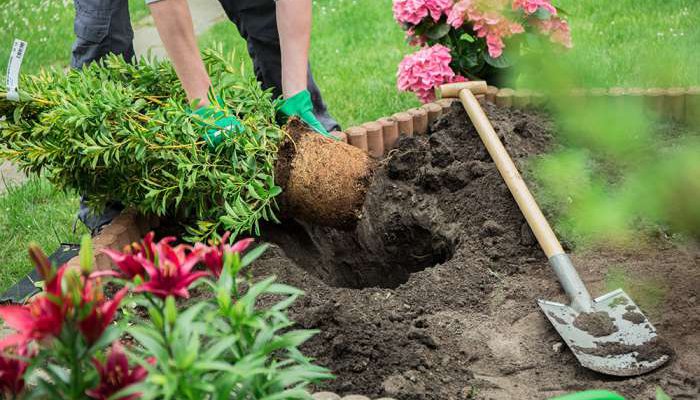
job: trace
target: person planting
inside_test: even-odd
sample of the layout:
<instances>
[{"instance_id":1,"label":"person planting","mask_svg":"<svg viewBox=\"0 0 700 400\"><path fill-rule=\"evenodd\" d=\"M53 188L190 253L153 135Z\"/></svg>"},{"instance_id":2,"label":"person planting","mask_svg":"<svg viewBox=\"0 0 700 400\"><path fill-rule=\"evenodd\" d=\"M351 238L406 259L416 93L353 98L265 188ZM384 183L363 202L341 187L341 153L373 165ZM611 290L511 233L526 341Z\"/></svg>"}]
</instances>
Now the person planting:
<instances>
[{"instance_id":1,"label":"person planting","mask_svg":"<svg viewBox=\"0 0 700 400\"><path fill-rule=\"evenodd\" d=\"M206 137L208 131L220 129L214 120L200 117L193 112L173 66L168 60L145 60L133 64L116 55L108 55L100 62L67 72L56 70L23 76L17 102L7 99L0 84L0 124L0 158L7 159L29 174L41 175L60 188L89 194L89 206L97 211L113 200L144 214L162 216L187 228L191 240L203 240L228 229L236 235L249 232L260 234L259 221L276 221L280 210L293 217L322 224L349 228L359 216L365 193L370 181L372 162L368 154L343 142L326 138L295 117L281 127L277 119L280 100L274 100L272 90L263 90L255 78L241 71L240 62L233 54L225 55L217 48L202 51L203 62L212 80L210 108L218 114L230 109L241 127L234 136L212 147Z\"/></svg>"},{"instance_id":2,"label":"person planting","mask_svg":"<svg viewBox=\"0 0 700 400\"><path fill-rule=\"evenodd\" d=\"M296 116L320 134L328 136L328 131L340 130L338 124L329 114L310 70L308 59L312 13L310 0L219 0L227 15L247 42L249 53L253 61L256 77L265 89L271 88L275 97L283 96L284 100L278 109L282 117ZM240 132L243 126L221 101L212 101L209 91L212 83L197 46L189 7L186 0L145 0L149 7L159 33L189 102L195 106L194 115L212 126L204 136L210 147L215 147L230 136ZM76 40L73 47L71 66L77 70L89 63L100 60L110 53L123 56L128 62L134 59L133 34L129 17L128 0L74 0L76 10L75 25ZM115 202L108 203L102 213L91 210L84 198L78 217L93 233L121 212L123 206Z\"/></svg>"}]
</instances>

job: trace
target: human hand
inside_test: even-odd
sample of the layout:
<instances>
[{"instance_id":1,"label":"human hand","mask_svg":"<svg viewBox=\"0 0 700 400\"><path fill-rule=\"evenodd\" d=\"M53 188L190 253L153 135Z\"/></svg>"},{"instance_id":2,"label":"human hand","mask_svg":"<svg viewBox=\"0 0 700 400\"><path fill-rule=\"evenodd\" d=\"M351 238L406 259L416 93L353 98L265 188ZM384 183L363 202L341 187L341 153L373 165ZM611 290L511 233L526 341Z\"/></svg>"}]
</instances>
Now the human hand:
<instances>
[{"instance_id":1,"label":"human hand","mask_svg":"<svg viewBox=\"0 0 700 400\"><path fill-rule=\"evenodd\" d=\"M308 125L323 136L337 140L337 138L329 134L313 113L313 106L311 100L311 96L309 90L304 90L283 101L278 111L286 117L297 116Z\"/></svg>"}]
</instances>

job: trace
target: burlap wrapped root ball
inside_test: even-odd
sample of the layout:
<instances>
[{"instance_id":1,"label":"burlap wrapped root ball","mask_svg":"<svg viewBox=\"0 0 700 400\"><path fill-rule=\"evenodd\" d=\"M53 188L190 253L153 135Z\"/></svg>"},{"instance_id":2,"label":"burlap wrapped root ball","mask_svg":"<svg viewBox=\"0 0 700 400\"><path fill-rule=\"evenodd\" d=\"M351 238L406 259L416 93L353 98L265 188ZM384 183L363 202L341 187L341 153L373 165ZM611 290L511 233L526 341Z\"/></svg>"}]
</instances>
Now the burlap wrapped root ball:
<instances>
[{"instance_id":1,"label":"burlap wrapped root ball","mask_svg":"<svg viewBox=\"0 0 700 400\"><path fill-rule=\"evenodd\" d=\"M346 144L341 141L329 139L309 130L299 120L291 119L286 127L288 138L280 148L276 165L276 180L279 186L284 188L280 203L286 214L316 224L344 229L352 229L361 215L361 211L374 169L374 162L368 154L357 148Z\"/></svg>"}]
</instances>

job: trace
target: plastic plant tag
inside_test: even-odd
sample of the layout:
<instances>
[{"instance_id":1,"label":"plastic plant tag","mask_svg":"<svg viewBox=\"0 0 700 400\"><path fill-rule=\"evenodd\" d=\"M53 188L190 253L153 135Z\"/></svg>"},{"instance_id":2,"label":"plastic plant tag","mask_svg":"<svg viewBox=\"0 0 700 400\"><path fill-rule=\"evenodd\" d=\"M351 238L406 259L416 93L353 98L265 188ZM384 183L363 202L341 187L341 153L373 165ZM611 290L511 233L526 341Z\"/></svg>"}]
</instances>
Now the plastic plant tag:
<instances>
[{"instance_id":1,"label":"plastic plant tag","mask_svg":"<svg viewBox=\"0 0 700 400\"><path fill-rule=\"evenodd\" d=\"M19 101L19 95L18 91L19 83L19 74L23 58L26 50L27 44L26 42L15 38L8 63L6 82L7 92L6 99L13 101Z\"/></svg>"}]
</instances>

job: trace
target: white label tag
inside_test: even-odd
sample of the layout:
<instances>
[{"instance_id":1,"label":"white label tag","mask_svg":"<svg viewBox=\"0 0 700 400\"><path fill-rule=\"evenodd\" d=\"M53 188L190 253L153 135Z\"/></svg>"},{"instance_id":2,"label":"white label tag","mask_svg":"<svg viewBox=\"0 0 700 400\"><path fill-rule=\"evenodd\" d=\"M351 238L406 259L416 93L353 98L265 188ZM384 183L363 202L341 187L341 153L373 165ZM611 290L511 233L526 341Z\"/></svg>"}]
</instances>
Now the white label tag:
<instances>
[{"instance_id":1,"label":"white label tag","mask_svg":"<svg viewBox=\"0 0 700 400\"><path fill-rule=\"evenodd\" d=\"M10 56L8 64L6 81L7 93L7 99L13 101L19 101L19 95L18 91L19 83L19 74L23 58L27 47L27 43L19 39L15 39Z\"/></svg>"}]
</instances>

